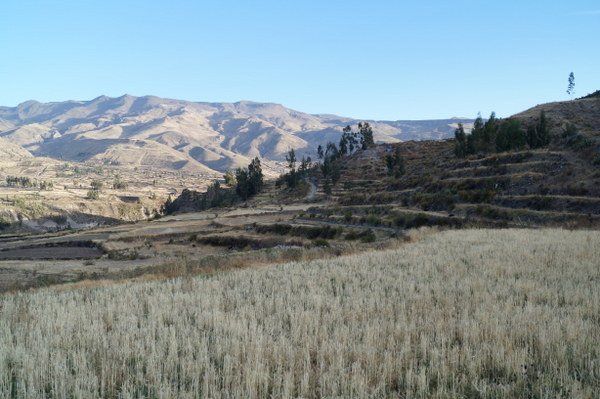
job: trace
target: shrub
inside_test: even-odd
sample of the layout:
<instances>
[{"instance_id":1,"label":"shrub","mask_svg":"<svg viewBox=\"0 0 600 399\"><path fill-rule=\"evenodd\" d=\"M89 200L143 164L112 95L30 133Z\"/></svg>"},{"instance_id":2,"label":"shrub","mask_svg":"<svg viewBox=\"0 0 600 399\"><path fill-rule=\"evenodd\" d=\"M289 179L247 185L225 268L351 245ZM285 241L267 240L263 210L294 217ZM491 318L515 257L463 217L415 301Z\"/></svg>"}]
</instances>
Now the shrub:
<instances>
[{"instance_id":1,"label":"shrub","mask_svg":"<svg viewBox=\"0 0 600 399\"><path fill-rule=\"evenodd\" d=\"M374 204L378 204L395 202L397 195L392 193L388 193L382 192L384 193L376 193L371 195L366 202L367 203Z\"/></svg>"},{"instance_id":2,"label":"shrub","mask_svg":"<svg viewBox=\"0 0 600 399\"><path fill-rule=\"evenodd\" d=\"M544 186L540 186L539 191L540 194L543 195L547 195L550 191L550 189L549 188Z\"/></svg>"},{"instance_id":3,"label":"shrub","mask_svg":"<svg viewBox=\"0 0 600 399\"><path fill-rule=\"evenodd\" d=\"M127 188L128 186L128 184L118 179L114 181L113 185L113 189L123 190Z\"/></svg>"},{"instance_id":4,"label":"shrub","mask_svg":"<svg viewBox=\"0 0 600 399\"><path fill-rule=\"evenodd\" d=\"M359 239L359 235L356 232L352 231L350 232L349 232L343 237L347 240L355 240Z\"/></svg>"},{"instance_id":5,"label":"shrub","mask_svg":"<svg viewBox=\"0 0 600 399\"><path fill-rule=\"evenodd\" d=\"M131 251L127 250L122 250L120 251L116 250L112 250L107 253L108 258L112 260L134 260L139 259L139 253L135 250Z\"/></svg>"},{"instance_id":6,"label":"shrub","mask_svg":"<svg viewBox=\"0 0 600 399\"><path fill-rule=\"evenodd\" d=\"M98 180L93 180L90 184L91 187L95 190L100 190L103 186L103 182Z\"/></svg>"},{"instance_id":7,"label":"shrub","mask_svg":"<svg viewBox=\"0 0 600 399\"><path fill-rule=\"evenodd\" d=\"M454 186L453 188L448 188L438 192L432 193L416 193L413 197L413 202L419 206L424 210L437 209L447 209L454 206L454 198L453 193L455 190Z\"/></svg>"},{"instance_id":8,"label":"shrub","mask_svg":"<svg viewBox=\"0 0 600 399\"><path fill-rule=\"evenodd\" d=\"M0 217L0 230L3 230L7 228L11 225L11 223L7 221L1 216Z\"/></svg>"},{"instance_id":9,"label":"shrub","mask_svg":"<svg viewBox=\"0 0 600 399\"><path fill-rule=\"evenodd\" d=\"M317 247L330 247L330 245L328 241L324 239L319 238L312 241L312 246Z\"/></svg>"},{"instance_id":10,"label":"shrub","mask_svg":"<svg viewBox=\"0 0 600 399\"><path fill-rule=\"evenodd\" d=\"M578 130L574 124L568 123L563 133L562 132L562 136L564 139L568 139L570 137L572 137L578 134Z\"/></svg>"},{"instance_id":11,"label":"shrub","mask_svg":"<svg viewBox=\"0 0 600 399\"><path fill-rule=\"evenodd\" d=\"M332 239L341 234L342 230L341 228L332 227L328 225L323 226L307 227L300 226L292 228L292 235L303 236L309 239L323 238L326 239Z\"/></svg>"},{"instance_id":12,"label":"shrub","mask_svg":"<svg viewBox=\"0 0 600 399\"><path fill-rule=\"evenodd\" d=\"M367 196L363 194L351 194L353 195L349 195L345 196L338 201L340 205L362 205L370 202L371 201L367 200Z\"/></svg>"},{"instance_id":13,"label":"shrub","mask_svg":"<svg viewBox=\"0 0 600 399\"><path fill-rule=\"evenodd\" d=\"M478 205L474 211L484 217L490 218L497 219L503 218L501 219L514 219L511 215L505 211L489 206L482 205Z\"/></svg>"},{"instance_id":14,"label":"shrub","mask_svg":"<svg viewBox=\"0 0 600 399\"><path fill-rule=\"evenodd\" d=\"M374 233L371 229L366 230L360 234L360 241L364 243L371 243L375 241L376 241L376 237Z\"/></svg>"},{"instance_id":15,"label":"shrub","mask_svg":"<svg viewBox=\"0 0 600 399\"><path fill-rule=\"evenodd\" d=\"M581 149L589 147L593 145L593 143L591 139L587 137L580 134L575 134L575 135L568 137L566 142L567 146L577 149Z\"/></svg>"},{"instance_id":16,"label":"shrub","mask_svg":"<svg viewBox=\"0 0 600 399\"><path fill-rule=\"evenodd\" d=\"M551 206L551 199L545 196L535 196L530 200L528 205L532 208L536 210L542 210L549 209Z\"/></svg>"},{"instance_id":17,"label":"shrub","mask_svg":"<svg viewBox=\"0 0 600 399\"><path fill-rule=\"evenodd\" d=\"M344 213L344 220L346 223L350 223L352 221L353 217L352 212L350 210L346 210Z\"/></svg>"},{"instance_id":18,"label":"shrub","mask_svg":"<svg viewBox=\"0 0 600 399\"><path fill-rule=\"evenodd\" d=\"M419 227L427 225L429 222L429 218L426 214L420 213L413 219L413 226L410 227Z\"/></svg>"},{"instance_id":19,"label":"shrub","mask_svg":"<svg viewBox=\"0 0 600 399\"><path fill-rule=\"evenodd\" d=\"M573 196L584 196L588 194L588 190L585 187L581 186L568 186L567 189L567 194Z\"/></svg>"},{"instance_id":20,"label":"shrub","mask_svg":"<svg viewBox=\"0 0 600 399\"><path fill-rule=\"evenodd\" d=\"M483 189L481 190L460 190L458 193L459 197L462 201L474 203L491 203L496 193L495 191L487 189Z\"/></svg>"},{"instance_id":21,"label":"shrub","mask_svg":"<svg viewBox=\"0 0 600 399\"><path fill-rule=\"evenodd\" d=\"M377 216L372 214L367 216L366 223L372 226L376 226L381 224L381 219Z\"/></svg>"},{"instance_id":22,"label":"shrub","mask_svg":"<svg viewBox=\"0 0 600 399\"><path fill-rule=\"evenodd\" d=\"M269 233L273 233L281 235L285 235L289 234L292 228L292 226L288 224L273 224L269 225L257 225L256 228L256 232L259 233L264 234Z\"/></svg>"}]
</instances>

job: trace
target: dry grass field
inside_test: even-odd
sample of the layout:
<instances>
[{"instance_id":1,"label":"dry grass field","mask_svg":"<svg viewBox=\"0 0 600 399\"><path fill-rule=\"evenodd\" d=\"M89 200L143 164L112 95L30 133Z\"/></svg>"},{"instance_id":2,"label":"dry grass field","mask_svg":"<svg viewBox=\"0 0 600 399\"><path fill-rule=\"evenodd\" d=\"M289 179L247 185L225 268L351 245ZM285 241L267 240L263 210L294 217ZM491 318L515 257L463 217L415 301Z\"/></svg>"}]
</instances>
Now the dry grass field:
<instances>
[{"instance_id":1,"label":"dry grass field","mask_svg":"<svg viewBox=\"0 0 600 399\"><path fill-rule=\"evenodd\" d=\"M355 397L444 398L597 398L600 387L600 234L596 231L547 230L461 230L431 234L400 248L326 260L293 263L168 280L78 288L59 287L0 296L0 397L173 398Z\"/></svg>"}]
</instances>

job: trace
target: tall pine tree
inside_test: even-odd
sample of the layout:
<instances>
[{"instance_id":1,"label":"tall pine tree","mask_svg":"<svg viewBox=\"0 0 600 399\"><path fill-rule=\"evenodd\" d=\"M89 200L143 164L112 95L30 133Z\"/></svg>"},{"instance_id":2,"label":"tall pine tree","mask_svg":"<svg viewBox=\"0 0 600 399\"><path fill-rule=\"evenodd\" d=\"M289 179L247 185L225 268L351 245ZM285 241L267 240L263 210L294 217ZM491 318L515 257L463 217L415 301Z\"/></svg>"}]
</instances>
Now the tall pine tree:
<instances>
[{"instance_id":1,"label":"tall pine tree","mask_svg":"<svg viewBox=\"0 0 600 399\"><path fill-rule=\"evenodd\" d=\"M467 154L467 141L465 132L462 123L459 123L458 127L455 131L455 155L459 158L464 158Z\"/></svg>"}]
</instances>

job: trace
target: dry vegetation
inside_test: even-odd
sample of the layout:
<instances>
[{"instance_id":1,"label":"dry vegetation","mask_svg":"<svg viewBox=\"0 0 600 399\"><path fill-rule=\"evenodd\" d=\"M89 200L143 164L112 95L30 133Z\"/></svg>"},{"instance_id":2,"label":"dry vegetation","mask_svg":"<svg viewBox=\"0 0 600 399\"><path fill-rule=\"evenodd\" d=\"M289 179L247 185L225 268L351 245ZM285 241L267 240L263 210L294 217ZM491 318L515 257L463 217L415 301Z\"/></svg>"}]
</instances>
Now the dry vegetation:
<instances>
[{"instance_id":1,"label":"dry vegetation","mask_svg":"<svg viewBox=\"0 0 600 399\"><path fill-rule=\"evenodd\" d=\"M136 277L146 273L171 277L184 274L194 274L260 263L281 263L287 261L312 259L316 257L352 253L360 250L393 246L397 240L384 241L392 233L380 234L377 242L364 243L360 240L346 240L341 228L295 220L297 213L315 206L312 204L295 204L289 205L253 207L232 209L222 209L164 217L156 220L84 230L72 230L33 235L0 235L0 291L13 290L88 279L124 279ZM294 229L288 235L263 230L280 225ZM397 233L399 239L403 234Z\"/></svg>"},{"instance_id":2,"label":"dry vegetation","mask_svg":"<svg viewBox=\"0 0 600 399\"><path fill-rule=\"evenodd\" d=\"M536 227L597 228L600 224L600 171L595 163L590 160L589 152L600 151L598 144L591 144L583 150L570 147L556 138L557 142L548 148L472 156L467 159L456 158L453 151L454 144L452 140L432 142L409 142L391 145L381 145L353 155L344 160L340 181L333 188L330 200L337 204L315 213L315 219L333 221L344 219L363 225L403 228L437 225L459 227ZM389 176L384 158L397 149L404 159L405 172L401 177ZM319 189L323 186L319 180Z\"/></svg>"},{"instance_id":3,"label":"dry vegetation","mask_svg":"<svg viewBox=\"0 0 600 399\"><path fill-rule=\"evenodd\" d=\"M418 242L398 249L318 261L289 263L275 267L242 270L201 277L66 290L49 289L28 293L6 294L0 297L0 397L245 397L446 397L499 398L596 397L600 389L600 234L596 231L535 230L466 230L427 235Z\"/></svg>"},{"instance_id":4,"label":"dry vegetation","mask_svg":"<svg viewBox=\"0 0 600 399\"><path fill-rule=\"evenodd\" d=\"M148 219L156 215L169 194L176 194L185 188L191 187L203 191L212 179L221 176L193 173L184 171L162 170L139 167L133 168L107 164L67 162L46 158L3 156L0 160L0 233L40 232L68 229L87 228L98 225L115 223L121 221L134 221ZM12 177L27 178L31 185L10 184L6 181ZM93 183L101 185L96 198L91 196Z\"/></svg>"}]
</instances>

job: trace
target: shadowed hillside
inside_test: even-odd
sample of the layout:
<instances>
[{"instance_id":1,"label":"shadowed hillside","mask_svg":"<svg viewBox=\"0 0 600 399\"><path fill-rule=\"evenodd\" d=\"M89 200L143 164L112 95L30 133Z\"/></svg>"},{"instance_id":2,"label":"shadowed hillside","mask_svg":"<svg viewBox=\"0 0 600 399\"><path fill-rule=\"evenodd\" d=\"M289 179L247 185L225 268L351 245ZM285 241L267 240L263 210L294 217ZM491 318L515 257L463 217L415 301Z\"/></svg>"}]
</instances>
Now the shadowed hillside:
<instances>
[{"instance_id":1,"label":"shadowed hillside","mask_svg":"<svg viewBox=\"0 0 600 399\"><path fill-rule=\"evenodd\" d=\"M518 118L524 121L531 121L540 115L541 109L545 112L547 117L553 122L552 127L552 132L558 136L563 133L567 123L571 123L578 129L579 133L589 136L600 138L600 90L590 95L573 101L557 102L549 103L536 106L515 115Z\"/></svg>"},{"instance_id":2,"label":"shadowed hillside","mask_svg":"<svg viewBox=\"0 0 600 399\"><path fill-rule=\"evenodd\" d=\"M322 170L315 170L314 180L319 183L319 194L335 201L336 205L327 210L314 210L312 218L331 222L402 228L423 225L442 225L457 226L474 225L507 226L555 225L574 227L598 227L600 223L600 101L596 96L567 102L544 104L515 115L522 125L524 135L528 127L538 123L543 109L549 125L549 144L531 149L526 143L517 150L500 152L478 152L460 159L455 153L455 140L409 142L381 145L341 158L338 162L341 171L333 187L327 187L330 177L324 176ZM399 173L390 170L387 158L400 155L403 170Z\"/></svg>"}]
</instances>

